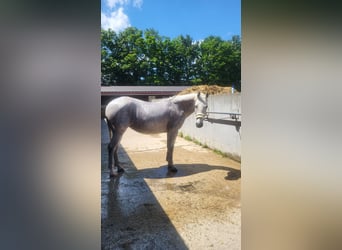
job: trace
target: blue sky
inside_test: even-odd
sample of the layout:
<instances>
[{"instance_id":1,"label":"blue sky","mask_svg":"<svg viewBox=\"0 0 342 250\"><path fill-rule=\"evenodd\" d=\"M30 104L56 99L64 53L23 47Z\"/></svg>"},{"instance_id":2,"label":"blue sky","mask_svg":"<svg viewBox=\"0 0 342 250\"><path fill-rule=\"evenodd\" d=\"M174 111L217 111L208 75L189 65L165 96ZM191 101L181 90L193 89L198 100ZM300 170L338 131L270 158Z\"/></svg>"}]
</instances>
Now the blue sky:
<instances>
[{"instance_id":1,"label":"blue sky","mask_svg":"<svg viewBox=\"0 0 342 250\"><path fill-rule=\"evenodd\" d=\"M160 35L174 38L180 35L189 35L195 40L201 40L211 35L218 36L225 40L230 40L233 35L241 35L241 0L101 0L101 27L105 29L110 28L117 32L121 31L127 27L132 26L142 30L152 28L158 31Z\"/></svg>"}]
</instances>

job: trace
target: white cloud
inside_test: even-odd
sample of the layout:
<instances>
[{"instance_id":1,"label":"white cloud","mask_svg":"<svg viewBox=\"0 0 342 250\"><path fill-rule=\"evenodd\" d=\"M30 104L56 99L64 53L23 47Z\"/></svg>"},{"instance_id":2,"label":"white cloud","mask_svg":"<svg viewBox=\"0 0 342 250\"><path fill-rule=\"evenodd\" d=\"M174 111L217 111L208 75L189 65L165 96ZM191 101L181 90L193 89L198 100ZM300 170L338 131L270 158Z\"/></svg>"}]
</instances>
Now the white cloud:
<instances>
[{"instance_id":1,"label":"white cloud","mask_svg":"<svg viewBox=\"0 0 342 250\"><path fill-rule=\"evenodd\" d=\"M109 15L104 14L106 13L101 13L101 25L103 29L111 29L116 32L117 32L121 31L130 26L131 26L130 23L128 16L123 12L123 7L121 7L116 10L116 11L111 12Z\"/></svg>"},{"instance_id":2,"label":"white cloud","mask_svg":"<svg viewBox=\"0 0 342 250\"><path fill-rule=\"evenodd\" d=\"M107 0L106 2L108 6L108 7L113 8L117 7L116 6L116 5L120 6L127 5L129 2L129 0Z\"/></svg>"},{"instance_id":3,"label":"white cloud","mask_svg":"<svg viewBox=\"0 0 342 250\"><path fill-rule=\"evenodd\" d=\"M109 29L109 28L117 32L124 30L126 28L131 26L129 19L129 18L125 12L124 14L124 7L130 5L131 5L135 8L139 8L140 9L143 3L143 0L105 0L105 3L107 7L107 9L105 12L101 12L101 27L104 29Z\"/></svg>"},{"instance_id":4,"label":"white cloud","mask_svg":"<svg viewBox=\"0 0 342 250\"><path fill-rule=\"evenodd\" d=\"M106 3L108 7L112 9L116 7L117 6L121 7L127 5L131 4L134 6L132 7L141 8L142 4L143 4L143 0L106 0Z\"/></svg>"}]
</instances>

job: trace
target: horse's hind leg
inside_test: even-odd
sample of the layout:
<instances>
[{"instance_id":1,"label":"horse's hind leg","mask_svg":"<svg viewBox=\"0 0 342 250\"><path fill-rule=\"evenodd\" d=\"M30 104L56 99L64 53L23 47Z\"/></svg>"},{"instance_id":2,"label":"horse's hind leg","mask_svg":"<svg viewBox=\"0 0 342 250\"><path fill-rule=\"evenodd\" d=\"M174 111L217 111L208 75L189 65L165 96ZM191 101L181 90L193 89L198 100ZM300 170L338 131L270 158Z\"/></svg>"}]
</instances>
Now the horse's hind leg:
<instances>
[{"instance_id":1,"label":"horse's hind leg","mask_svg":"<svg viewBox=\"0 0 342 250\"><path fill-rule=\"evenodd\" d=\"M110 171L110 177L112 177L116 176L114 169L116 165L117 168L119 173L123 172L124 170L119 166L119 162L117 152L119 143L122 137L122 134L117 133L113 131L111 132L114 132L110 142L108 145L108 154L109 158L108 163L108 167ZM113 155L114 157L114 164L113 161Z\"/></svg>"},{"instance_id":2,"label":"horse's hind leg","mask_svg":"<svg viewBox=\"0 0 342 250\"><path fill-rule=\"evenodd\" d=\"M110 171L110 177L114 176L113 165L113 156L114 146L112 144L112 139L111 141L108 145L108 168Z\"/></svg>"},{"instance_id":3,"label":"horse's hind leg","mask_svg":"<svg viewBox=\"0 0 342 250\"><path fill-rule=\"evenodd\" d=\"M114 158L115 164L117 167L119 173L125 172L123 171L125 170L121 167L120 166L118 156L118 152L117 154L118 148L118 143L114 151Z\"/></svg>"}]
</instances>

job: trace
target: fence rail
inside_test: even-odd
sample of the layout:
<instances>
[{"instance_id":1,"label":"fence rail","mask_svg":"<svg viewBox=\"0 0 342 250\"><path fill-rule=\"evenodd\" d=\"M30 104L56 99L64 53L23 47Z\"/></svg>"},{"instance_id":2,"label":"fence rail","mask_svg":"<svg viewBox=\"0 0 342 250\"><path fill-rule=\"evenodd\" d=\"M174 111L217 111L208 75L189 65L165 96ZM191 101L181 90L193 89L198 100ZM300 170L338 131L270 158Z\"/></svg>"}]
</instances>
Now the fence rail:
<instances>
[{"instance_id":1,"label":"fence rail","mask_svg":"<svg viewBox=\"0 0 342 250\"><path fill-rule=\"evenodd\" d=\"M241 121L239 120L241 116L241 114L237 113L218 112L207 112L207 116L203 119L206 121L211 122L209 123L214 123L228 125L235 126L236 130L239 132L241 125ZM209 115L211 114L215 114L228 115L228 117L218 118L210 118Z\"/></svg>"},{"instance_id":2,"label":"fence rail","mask_svg":"<svg viewBox=\"0 0 342 250\"><path fill-rule=\"evenodd\" d=\"M209 118L210 113L211 114L215 114L226 115L229 116L227 117L234 120L237 121L240 119L241 115L240 113L236 113L220 112L207 112L207 117L205 118L210 119L212 118ZM221 120L225 120L227 119L221 118ZM216 117L215 119L217 119Z\"/></svg>"}]
</instances>

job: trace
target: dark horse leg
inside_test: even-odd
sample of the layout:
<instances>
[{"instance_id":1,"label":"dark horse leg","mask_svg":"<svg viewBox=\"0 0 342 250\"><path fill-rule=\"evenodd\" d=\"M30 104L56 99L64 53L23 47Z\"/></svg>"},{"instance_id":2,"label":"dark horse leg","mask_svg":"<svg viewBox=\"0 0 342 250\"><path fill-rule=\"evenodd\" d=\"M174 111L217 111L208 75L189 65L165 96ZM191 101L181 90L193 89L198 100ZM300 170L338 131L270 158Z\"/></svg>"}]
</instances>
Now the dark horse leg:
<instances>
[{"instance_id":1,"label":"dark horse leg","mask_svg":"<svg viewBox=\"0 0 342 250\"><path fill-rule=\"evenodd\" d=\"M110 171L110 177L115 177L114 168L116 165L118 173L120 173L124 172L124 169L120 167L117 152L119 143L122 137L122 134L114 133L112 138L109 144L108 145L108 154L109 158L108 163L108 167ZM114 165L113 162L113 156L114 158Z\"/></svg>"},{"instance_id":2,"label":"dark horse leg","mask_svg":"<svg viewBox=\"0 0 342 250\"><path fill-rule=\"evenodd\" d=\"M114 177L116 175L114 171L114 167L116 166L118 171L118 173L120 173L124 172L124 169L120 167L117 152L119 143L121 140L123 133L118 133L118 129L117 131L110 123L111 122L107 120L108 127L110 136L110 142L108 145L108 167L110 171L110 177ZM113 156L114 158L114 165L113 162Z\"/></svg>"},{"instance_id":3,"label":"dark horse leg","mask_svg":"<svg viewBox=\"0 0 342 250\"><path fill-rule=\"evenodd\" d=\"M172 172L177 172L177 168L175 166L174 168L173 159L173 154L174 146L178 132L178 129L172 129L167 132L167 151L166 160L168 163L168 170Z\"/></svg>"}]
</instances>

